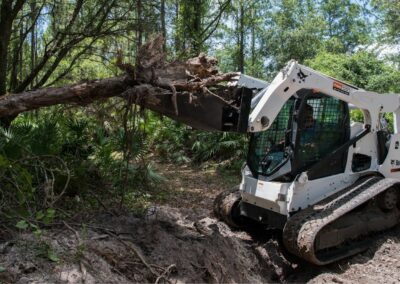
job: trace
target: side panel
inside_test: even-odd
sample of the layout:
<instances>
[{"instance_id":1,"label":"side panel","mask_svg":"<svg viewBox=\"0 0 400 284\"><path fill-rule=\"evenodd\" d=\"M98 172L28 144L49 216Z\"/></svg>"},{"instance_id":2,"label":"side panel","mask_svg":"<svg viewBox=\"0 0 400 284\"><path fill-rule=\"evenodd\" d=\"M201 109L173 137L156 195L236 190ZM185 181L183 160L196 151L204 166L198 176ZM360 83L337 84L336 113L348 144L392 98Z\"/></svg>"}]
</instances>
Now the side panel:
<instances>
[{"instance_id":1,"label":"side panel","mask_svg":"<svg viewBox=\"0 0 400 284\"><path fill-rule=\"evenodd\" d=\"M386 177L400 179L400 133L398 134L392 134L391 137L389 146L389 150L386 158L384 162L379 167L379 172Z\"/></svg>"},{"instance_id":2,"label":"side panel","mask_svg":"<svg viewBox=\"0 0 400 284\"><path fill-rule=\"evenodd\" d=\"M305 173L301 174L290 187L288 193L288 212L296 211L307 207L314 204L323 199L349 186L362 176L371 173L378 172L379 168L377 158L377 145L376 132L371 132L349 147L347 155L347 161L344 173L342 173L313 180L309 180ZM371 162L370 167L358 172L352 172L353 154L362 154L371 157ZM351 132L350 137L354 137L362 131L362 125L358 123L353 123L351 126ZM400 149L399 151L399 165L400 163ZM391 156L389 152L388 157Z\"/></svg>"},{"instance_id":3,"label":"side panel","mask_svg":"<svg viewBox=\"0 0 400 284\"><path fill-rule=\"evenodd\" d=\"M249 176L245 176L242 191L242 195L243 201L283 215L287 215L291 212L303 209L348 186L355 182L359 178L360 174L340 174L315 180L302 182L296 181L292 183L285 183L261 181Z\"/></svg>"},{"instance_id":4,"label":"side panel","mask_svg":"<svg viewBox=\"0 0 400 284\"><path fill-rule=\"evenodd\" d=\"M291 183L270 182L258 180L250 176L244 176L244 182L242 190L242 195L243 201L263 208L269 210L285 215L287 215L286 197L290 184Z\"/></svg>"},{"instance_id":5,"label":"side panel","mask_svg":"<svg viewBox=\"0 0 400 284\"><path fill-rule=\"evenodd\" d=\"M287 202L288 212L291 212L306 208L307 207L314 204L323 199L335 193L352 184L359 178L360 174L355 174L343 173L336 175L330 176L314 180L309 180L305 179L303 182L297 181L293 182L288 191ZM302 180L301 176L298 180Z\"/></svg>"}]
</instances>

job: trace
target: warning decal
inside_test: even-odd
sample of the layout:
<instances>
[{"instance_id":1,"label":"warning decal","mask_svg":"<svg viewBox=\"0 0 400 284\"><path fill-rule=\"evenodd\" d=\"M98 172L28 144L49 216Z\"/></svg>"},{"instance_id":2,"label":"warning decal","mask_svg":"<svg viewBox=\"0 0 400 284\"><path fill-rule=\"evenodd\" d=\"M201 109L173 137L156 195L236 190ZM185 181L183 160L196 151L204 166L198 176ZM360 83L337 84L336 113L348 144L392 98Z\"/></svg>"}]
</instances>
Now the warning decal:
<instances>
[{"instance_id":1,"label":"warning decal","mask_svg":"<svg viewBox=\"0 0 400 284\"><path fill-rule=\"evenodd\" d=\"M336 81L334 81L333 84L333 90L337 91L346 95L349 95L350 93L350 88L344 84L340 82Z\"/></svg>"}]
</instances>

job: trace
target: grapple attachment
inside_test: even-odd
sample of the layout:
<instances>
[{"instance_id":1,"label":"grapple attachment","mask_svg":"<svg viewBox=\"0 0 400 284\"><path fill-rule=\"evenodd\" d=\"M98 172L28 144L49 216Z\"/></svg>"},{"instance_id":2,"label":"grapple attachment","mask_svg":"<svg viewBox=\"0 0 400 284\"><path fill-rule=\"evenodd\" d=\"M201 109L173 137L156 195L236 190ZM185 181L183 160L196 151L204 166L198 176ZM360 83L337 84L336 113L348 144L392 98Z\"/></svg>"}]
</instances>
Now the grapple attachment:
<instances>
[{"instance_id":1,"label":"grapple attachment","mask_svg":"<svg viewBox=\"0 0 400 284\"><path fill-rule=\"evenodd\" d=\"M239 132L243 133L247 132L247 127L253 90L243 87L235 89L232 100L226 100L221 97L209 93L199 94L193 94L186 92L177 94L176 99L177 113L176 111L172 97L163 93L157 94L151 94L151 98L148 98L138 103L148 109L171 118L199 130L216 131Z\"/></svg>"}]
</instances>

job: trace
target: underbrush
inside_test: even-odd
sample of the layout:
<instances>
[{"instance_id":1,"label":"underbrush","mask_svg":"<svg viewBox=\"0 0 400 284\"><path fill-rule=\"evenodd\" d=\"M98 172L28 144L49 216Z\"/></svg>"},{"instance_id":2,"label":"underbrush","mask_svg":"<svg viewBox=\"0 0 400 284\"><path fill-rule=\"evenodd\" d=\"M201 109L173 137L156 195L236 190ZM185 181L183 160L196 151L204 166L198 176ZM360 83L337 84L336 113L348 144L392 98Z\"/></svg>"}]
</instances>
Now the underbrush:
<instances>
[{"instance_id":1,"label":"underbrush","mask_svg":"<svg viewBox=\"0 0 400 284\"><path fill-rule=\"evenodd\" d=\"M146 189L161 181L162 177L154 171L152 165L144 158L150 151L143 132L122 123L118 127L106 128L95 119L78 112L73 115L68 115L55 109L49 111L19 116L8 129L0 128L0 217L3 223L13 224L20 229L31 229L39 233L41 225L49 224L59 217L63 217L78 212L100 208L123 208L127 197L134 195L139 198L146 195Z\"/></svg>"},{"instance_id":2,"label":"underbrush","mask_svg":"<svg viewBox=\"0 0 400 284\"><path fill-rule=\"evenodd\" d=\"M164 179L154 168L151 159L155 155L174 163L211 166L220 171L238 171L243 162L246 151L246 136L226 133L213 133L189 130L184 126L169 119L162 119L150 112L146 118L131 108L126 108L122 105L122 111L117 112L113 109L104 109L101 117L96 109L96 115L89 115L87 110L66 111L60 107L19 116L8 129L0 128L0 217L3 224L8 224L22 230L29 229L40 235L42 226L50 224L61 218L72 216L76 213L101 209L108 211L125 209L141 214L154 202L162 202L169 198L163 189L167 186Z\"/></svg>"},{"instance_id":3,"label":"underbrush","mask_svg":"<svg viewBox=\"0 0 400 284\"><path fill-rule=\"evenodd\" d=\"M235 171L239 171L245 160L247 152L248 136L243 134L230 133L224 132L210 132L190 129L186 126L182 124L169 119L163 119L162 121L156 120L148 126L151 130L152 136L152 146L157 154L162 158L169 161L180 164L187 163L191 163L198 166L207 163L217 164L218 170L224 171L228 170Z\"/></svg>"}]
</instances>

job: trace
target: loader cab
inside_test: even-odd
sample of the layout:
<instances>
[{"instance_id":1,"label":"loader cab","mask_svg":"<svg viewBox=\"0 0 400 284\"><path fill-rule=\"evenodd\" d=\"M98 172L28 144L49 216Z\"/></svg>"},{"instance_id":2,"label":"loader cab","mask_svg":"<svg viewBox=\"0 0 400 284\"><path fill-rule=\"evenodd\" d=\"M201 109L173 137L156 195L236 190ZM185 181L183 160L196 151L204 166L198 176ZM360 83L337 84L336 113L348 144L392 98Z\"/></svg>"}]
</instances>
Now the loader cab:
<instances>
[{"instance_id":1,"label":"loader cab","mask_svg":"<svg viewBox=\"0 0 400 284\"><path fill-rule=\"evenodd\" d=\"M301 90L288 100L268 130L251 134L247 163L254 177L265 180L286 182L293 181L298 174L311 168L334 150L349 140L350 132L350 124L348 104L337 99L312 90ZM330 165L313 171L309 179L314 179L344 172L348 153L342 153L328 160Z\"/></svg>"}]
</instances>

